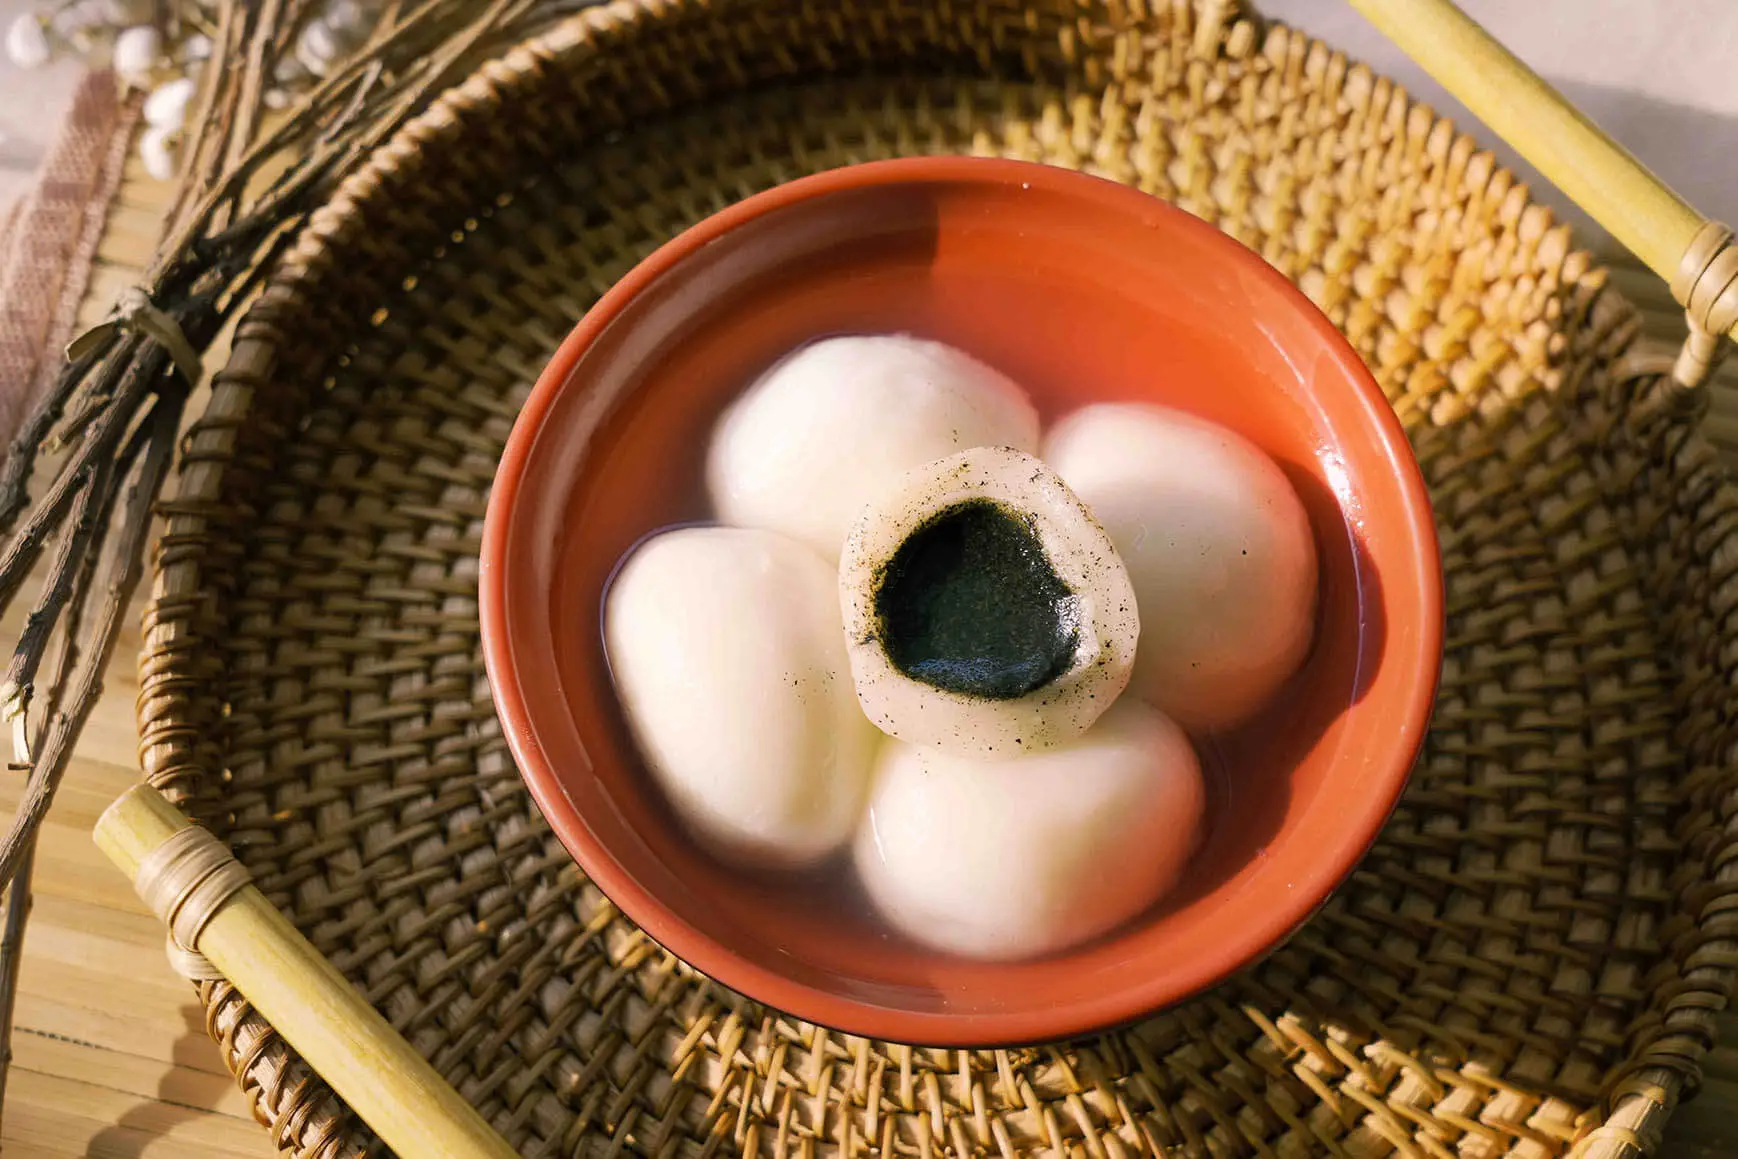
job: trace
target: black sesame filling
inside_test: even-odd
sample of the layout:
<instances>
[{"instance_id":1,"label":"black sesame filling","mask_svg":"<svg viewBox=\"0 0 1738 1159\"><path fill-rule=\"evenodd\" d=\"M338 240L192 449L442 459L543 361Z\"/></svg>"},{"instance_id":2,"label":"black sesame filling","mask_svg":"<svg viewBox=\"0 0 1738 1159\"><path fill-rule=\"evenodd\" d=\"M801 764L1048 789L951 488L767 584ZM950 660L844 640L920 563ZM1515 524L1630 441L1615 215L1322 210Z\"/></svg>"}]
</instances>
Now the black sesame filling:
<instances>
[{"instance_id":1,"label":"black sesame filling","mask_svg":"<svg viewBox=\"0 0 1738 1159\"><path fill-rule=\"evenodd\" d=\"M875 610L882 645L894 666L913 680L950 692L1001 700L1018 698L1042 687L1071 668L1079 639L1077 599L1051 566L1031 518L990 499L969 499L939 511L910 533L876 577Z\"/></svg>"}]
</instances>

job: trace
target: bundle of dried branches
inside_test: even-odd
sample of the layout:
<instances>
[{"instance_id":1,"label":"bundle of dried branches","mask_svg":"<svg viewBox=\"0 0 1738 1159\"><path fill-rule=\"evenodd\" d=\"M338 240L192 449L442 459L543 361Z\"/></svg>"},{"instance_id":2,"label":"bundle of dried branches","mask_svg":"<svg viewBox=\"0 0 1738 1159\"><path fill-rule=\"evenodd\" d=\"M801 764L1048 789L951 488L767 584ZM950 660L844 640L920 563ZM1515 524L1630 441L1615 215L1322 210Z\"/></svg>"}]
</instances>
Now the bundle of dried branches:
<instances>
[{"instance_id":1,"label":"bundle of dried branches","mask_svg":"<svg viewBox=\"0 0 1738 1159\"><path fill-rule=\"evenodd\" d=\"M593 0L391 0L362 47L282 116L267 115L265 97L317 0L222 0L218 7L212 59L184 147L185 167L166 233L144 280L106 323L74 343L65 369L26 418L0 471L0 610L21 598L33 573L44 575L0 688L0 712L13 728L14 772L26 778L22 801L0 841L0 886L8 890L0 946L0 1100L4 1099L12 1011L37 833L83 725L101 694L102 677L140 572L153 502L166 476L188 396L200 375L199 358L248 299L272 261L294 242L301 223L393 131L486 58ZM261 174L282 171L261 189Z\"/></svg>"}]
</instances>

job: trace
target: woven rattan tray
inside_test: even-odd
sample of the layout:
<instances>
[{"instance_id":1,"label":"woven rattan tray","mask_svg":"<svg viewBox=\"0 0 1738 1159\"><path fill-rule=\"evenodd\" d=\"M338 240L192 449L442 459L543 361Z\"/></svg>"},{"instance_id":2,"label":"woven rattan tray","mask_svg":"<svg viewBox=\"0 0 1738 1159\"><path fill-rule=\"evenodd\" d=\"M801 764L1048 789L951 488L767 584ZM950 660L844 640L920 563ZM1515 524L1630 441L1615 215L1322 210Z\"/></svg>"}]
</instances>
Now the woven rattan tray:
<instances>
[{"instance_id":1,"label":"woven rattan tray","mask_svg":"<svg viewBox=\"0 0 1738 1159\"><path fill-rule=\"evenodd\" d=\"M1636 323L1593 264L1487 153L1389 83L1293 31L1171 4L643 1L588 10L471 79L396 139L322 211L243 323L207 415L187 440L148 620L140 714L146 775L230 843L270 899L524 1155L1011 1154L1625 1156L1650 1146L1672 1105L1689 1089L1734 975L1730 880L1738 507L1682 396L1627 354ZM1255 248L1318 301L1376 371L1415 442L1439 515L1450 599L1449 649L1433 734L1405 802L1357 874L1290 944L1233 982L1131 1029L1088 1042L1003 1052L923 1051L852 1039L750 1005L670 960L585 882L537 813L507 757L482 676L474 595L479 526L495 463L521 398L563 333L612 280L681 227L753 191L809 171L889 155L946 151L1000 154L1090 170L1175 201ZM279 1143L301 1156L351 1155L378 1145L231 987L203 985L211 1030Z\"/></svg>"}]
</instances>

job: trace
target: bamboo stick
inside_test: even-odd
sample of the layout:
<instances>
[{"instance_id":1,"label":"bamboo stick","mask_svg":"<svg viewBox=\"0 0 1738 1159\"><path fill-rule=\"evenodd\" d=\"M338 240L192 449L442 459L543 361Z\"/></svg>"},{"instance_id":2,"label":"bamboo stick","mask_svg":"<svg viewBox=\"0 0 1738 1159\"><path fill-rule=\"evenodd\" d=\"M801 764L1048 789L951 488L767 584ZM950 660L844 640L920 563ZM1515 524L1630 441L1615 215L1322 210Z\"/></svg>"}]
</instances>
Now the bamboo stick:
<instances>
[{"instance_id":1,"label":"bamboo stick","mask_svg":"<svg viewBox=\"0 0 1738 1159\"><path fill-rule=\"evenodd\" d=\"M1350 0L1350 4L1669 285L1676 281L1681 261L1705 218L1449 0ZM1738 339L1738 324L1730 334Z\"/></svg>"},{"instance_id":2,"label":"bamboo stick","mask_svg":"<svg viewBox=\"0 0 1738 1159\"><path fill-rule=\"evenodd\" d=\"M197 947L394 1152L408 1157L441 1156L456 1159L510 1159L516 1153L251 884L219 906L199 936ZM140 784L124 794L98 819L93 836L100 850L133 881L137 879L142 862L172 836L192 824L154 789Z\"/></svg>"}]
</instances>

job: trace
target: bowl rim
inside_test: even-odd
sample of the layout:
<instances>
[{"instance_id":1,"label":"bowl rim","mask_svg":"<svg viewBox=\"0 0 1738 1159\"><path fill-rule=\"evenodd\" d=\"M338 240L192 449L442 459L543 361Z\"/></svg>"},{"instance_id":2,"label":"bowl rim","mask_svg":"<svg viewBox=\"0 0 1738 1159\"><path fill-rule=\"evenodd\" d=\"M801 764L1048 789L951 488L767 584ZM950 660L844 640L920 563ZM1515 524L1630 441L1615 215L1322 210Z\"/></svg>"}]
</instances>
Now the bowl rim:
<instances>
[{"instance_id":1,"label":"bowl rim","mask_svg":"<svg viewBox=\"0 0 1738 1159\"><path fill-rule=\"evenodd\" d=\"M1440 549L1426 485L1401 423L1365 363L1319 308L1284 275L1236 239L1164 200L1114 181L1042 163L969 156L926 156L865 162L808 175L749 196L687 228L641 261L606 291L560 344L527 396L503 450L486 509L479 567L479 619L484 661L491 692L514 762L546 821L583 871L628 918L677 958L731 989L809 1022L859 1035L914 1044L963 1047L1007 1046L1072 1038L1129 1023L1206 990L1277 949L1326 902L1368 851L1397 805L1424 742L1440 681L1445 621ZM1062 1006L966 1014L901 1010L839 996L756 965L695 928L640 885L590 833L543 752L518 679L507 624L507 547L525 473L544 423L584 352L642 291L704 246L750 222L813 198L878 186L951 183L1030 186L1097 203L1110 213L1174 214L1176 227L1206 235L1245 275L1265 281L1321 335L1372 428L1401 498L1410 556L1424 563L1412 603L1418 610L1418 632L1400 653L1389 658L1410 673L1415 691L1403 718L1393 722L1394 767L1388 771L1389 791L1349 801L1355 838L1325 857L1236 941L1212 955L1186 984L1127 986Z\"/></svg>"}]
</instances>

